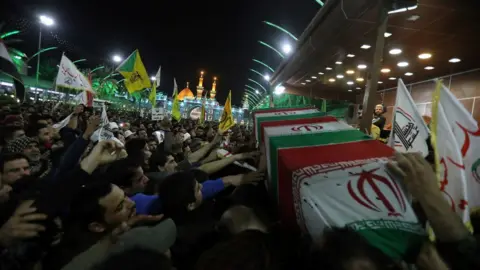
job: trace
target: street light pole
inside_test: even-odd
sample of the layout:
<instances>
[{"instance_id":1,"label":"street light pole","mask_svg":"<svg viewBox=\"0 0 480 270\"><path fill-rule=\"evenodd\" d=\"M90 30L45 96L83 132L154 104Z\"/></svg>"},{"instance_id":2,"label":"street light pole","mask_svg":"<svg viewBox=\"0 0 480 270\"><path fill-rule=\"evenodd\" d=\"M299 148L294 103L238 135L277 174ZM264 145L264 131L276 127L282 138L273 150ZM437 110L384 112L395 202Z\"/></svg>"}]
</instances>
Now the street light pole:
<instances>
[{"instance_id":1,"label":"street light pole","mask_svg":"<svg viewBox=\"0 0 480 270\"><path fill-rule=\"evenodd\" d=\"M38 54L37 59L36 77L36 85L35 100L37 103L38 99L38 94L39 78L40 60L40 54ZM38 49L39 52L41 49L42 30L42 24L40 24L39 31Z\"/></svg>"}]
</instances>

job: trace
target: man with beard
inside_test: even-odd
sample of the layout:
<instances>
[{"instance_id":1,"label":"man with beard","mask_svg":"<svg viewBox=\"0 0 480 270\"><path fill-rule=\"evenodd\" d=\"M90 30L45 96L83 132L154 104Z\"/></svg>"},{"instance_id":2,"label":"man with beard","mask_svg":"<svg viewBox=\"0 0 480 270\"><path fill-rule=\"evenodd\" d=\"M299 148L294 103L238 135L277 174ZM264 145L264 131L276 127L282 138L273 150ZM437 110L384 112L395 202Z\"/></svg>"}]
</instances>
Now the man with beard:
<instances>
[{"instance_id":1,"label":"man with beard","mask_svg":"<svg viewBox=\"0 0 480 270\"><path fill-rule=\"evenodd\" d=\"M372 124L377 126L380 130L383 130L384 127L386 122L386 118L382 115L385 113L385 109L383 105L382 104L378 104L375 108L374 115L372 120Z\"/></svg>"},{"instance_id":2,"label":"man with beard","mask_svg":"<svg viewBox=\"0 0 480 270\"><path fill-rule=\"evenodd\" d=\"M52 164L50 159L42 160L38 142L30 137L22 137L14 140L7 144L6 149L8 153L22 153L27 157L31 167L30 174L36 176L41 177L46 175L51 170Z\"/></svg>"}]
</instances>

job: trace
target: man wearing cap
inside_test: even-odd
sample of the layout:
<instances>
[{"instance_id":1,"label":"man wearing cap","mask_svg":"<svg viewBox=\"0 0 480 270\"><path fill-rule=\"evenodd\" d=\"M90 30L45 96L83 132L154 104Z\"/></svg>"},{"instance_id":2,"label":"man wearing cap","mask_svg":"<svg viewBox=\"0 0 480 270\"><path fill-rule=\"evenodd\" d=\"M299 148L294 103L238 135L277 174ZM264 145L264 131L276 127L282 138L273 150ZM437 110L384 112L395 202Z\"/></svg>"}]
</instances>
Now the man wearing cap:
<instances>
[{"instance_id":1,"label":"man wearing cap","mask_svg":"<svg viewBox=\"0 0 480 270\"><path fill-rule=\"evenodd\" d=\"M21 153L28 157L31 168L31 175L35 175L41 177L47 174L51 169L52 165L50 160L42 160L38 142L30 137L22 137L14 140L8 143L6 147L7 152L12 153Z\"/></svg>"}]
</instances>

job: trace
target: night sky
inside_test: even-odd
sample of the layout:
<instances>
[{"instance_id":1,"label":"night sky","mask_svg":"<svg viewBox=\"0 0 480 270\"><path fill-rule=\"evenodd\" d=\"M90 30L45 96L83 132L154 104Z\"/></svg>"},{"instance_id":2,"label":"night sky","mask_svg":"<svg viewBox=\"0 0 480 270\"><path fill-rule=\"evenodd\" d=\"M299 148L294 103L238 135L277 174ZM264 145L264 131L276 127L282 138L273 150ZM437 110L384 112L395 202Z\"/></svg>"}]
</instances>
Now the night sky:
<instances>
[{"instance_id":1,"label":"night sky","mask_svg":"<svg viewBox=\"0 0 480 270\"><path fill-rule=\"evenodd\" d=\"M240 105L247 78L251 78L262 83L262 78L248 69L253 68L261 72L267 72L266 68L252 61L252 58L257 58L275 68L281 61L280 57L256 41L260 39L278 48L285 41L293 41L287 35L261 22L266 20L282 26L298 37L308 24L320 7L315 0L295 0L189 1L172 0L168 1L111 1L107 0L87 1L53 0L47 1L3 0L0 6L0 21L7 22L3 31L20 28L24 31L21 38L24 42L14 45L30 55L35 52L38 40L38 25L36 17L40 14L46 14L56 18L56 26L44 32L43 46L59 46L71 60L86 58L87 62L79 63L79 67L93 67L106 62L111 63L112 54L119 54L125 57L138 48L148 72L152 75L156 73L158 66L162 65L162 76L160 90L172 94L174 76L181 90L188 80L194 94L200 70L206 71L204 86L210 90L213 76L217 76L219 80L217 87L217 99L222 104L231 88L234 104ZM57 50L45 55L60 60L61 52Z\"/></svg>"}]
</instances>

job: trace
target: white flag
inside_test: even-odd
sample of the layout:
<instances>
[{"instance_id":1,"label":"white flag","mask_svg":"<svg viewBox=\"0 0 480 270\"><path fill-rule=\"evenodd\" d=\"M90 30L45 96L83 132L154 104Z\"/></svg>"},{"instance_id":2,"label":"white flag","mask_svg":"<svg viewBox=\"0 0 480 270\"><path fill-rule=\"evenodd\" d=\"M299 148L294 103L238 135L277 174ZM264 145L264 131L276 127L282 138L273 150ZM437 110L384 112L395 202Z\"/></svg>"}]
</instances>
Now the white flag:
<instances>
[{"instance_id":1,"label":"white flag","mask_svg":"<svg viewBox=\"0 0 480 270\"><path fill-rule=\"evenodd\" d=\"M444 195L452 210L460 216L465 224L468 224L470 220L470 214L468 206L468 200L466 176L460 149L449 124L442 104L440 103L437 111L436 124L432 128L432 134L436 133L436 149L439 160L439 167L437 172L439 176L440 189ZM433 111L431 115L435 115Z\"/></svg>"},{"instance_id":2,"label":"white flag","mask_svg":"<svg viewBox=\"0 0 480 270\"><path fill-rule=\"evenodd\" d=\"M76 104L82 104L86 106L87 106L88 103L87 98L85 91L83 91L81 92L74 97L73 100L76 101Z\"/></svg>"},{"instance_id":3,"label":"white flag","mask_svg":"<svg viewBox=\"0 0 480 270\"><path fill-rule=\"evenodd\" d=\"M89 81L65 55L63 55L59 67L59 69L56 80L56 86L61 86L66 88L70 88L79 90L92 91L92 87Z\"/></svg>"},{"instance_id":4,"label":"white flag","mask_svg":"<svg viewBox=\"0 0 480 270\"><path fill-rule=\"evenodd\" d=\"M107 126L109 123L109 121L106 110L105 103L102 104L101 121L101 125L103 126Z\"/></svg>"},{"instance_id":5,"label":"white flag","mask_svg":"<svg viewBox=\"0 0 480 270\"><path fill-rule=\"evenodd\" d=\"M51 126L54 128L58 130L62 129L63 127L67 126L67 125L69 122L71 118L72 114L69 115L64 119L58 123L57 123Z\"/></svg>"},{"instance_id":6,"label":"white flag","mask_svg":"<svg viewBox=\"0 0 480 270\"><path fill-rule=\"evenodd\" d=\"M427 140L429 136L429 131L412 98L406 87L400 78L398 81L396 100L394 111L393 128L390 136L389 145L399 152L421 152L424 158L429 154L427 143Z\"/></svg>"},{"instance_id":7,"label":"white flag","mask_svg":"<svg viewBox=\"0 0 480 270\"><path fill-rule=\"evenodd\" d=\"M174 89L173 96L176 96L178 93L178 87L175 77L174 80Z\"/></svg>"},{"instance_id":8,"label":"white flag","mask_svg":"<svg viewBox=\"0 0 480 270\"><path fill-rule=\"evenodd\" d=\"M160 66L156 74L155 78L156 86L158 87L160 86L161 72L161 66Z\"/></svg>"},{"instance_id":9,"label":"white flag","mask_svg":"<svg viewBox=\"0 0 480 270\"><path fill-rule=\"evenodd\" d=\"M446 117L453 131L456 141L459 146L465 168L466 179L468 194L468 204L471 210L476 211L480 206L480 131L477 122L461 103L457 99L451 92L451 91L442 84L440 91L440 102L446 112L447 112ZM439 141L440 145L445 142Z\"/></svg>"}]
</instances>

